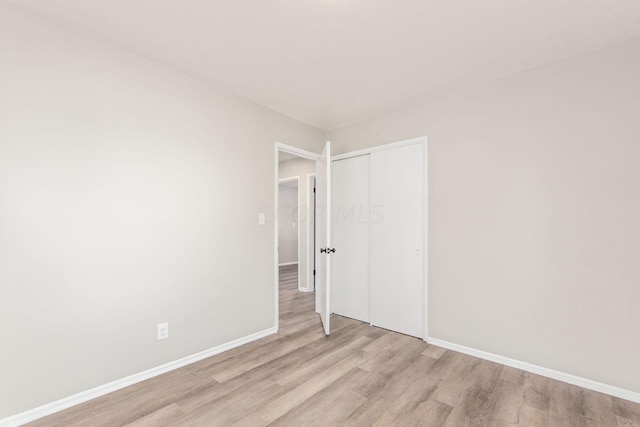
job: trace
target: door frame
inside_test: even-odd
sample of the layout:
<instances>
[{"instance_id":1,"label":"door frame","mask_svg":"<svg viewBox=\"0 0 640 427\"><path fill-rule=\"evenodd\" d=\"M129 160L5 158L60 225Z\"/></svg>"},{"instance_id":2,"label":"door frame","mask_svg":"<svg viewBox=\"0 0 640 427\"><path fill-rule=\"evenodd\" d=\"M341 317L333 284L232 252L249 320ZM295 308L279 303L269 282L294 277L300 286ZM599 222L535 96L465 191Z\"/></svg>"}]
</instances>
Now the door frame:
<instances>
[{"instance_id":1,"label":"door frame","mask_svg":"<svg viewBox=\"0 0 640 427\"><path fill-rule=\"evenodd\" d=\"M274 244L273 248L274 254L274 287L275 291L274 302L275 309L274 318L275 329L279 331L279 255L278 251L279 221L279 152L285 152L306 159L316 161L320 159L320 154L311 152L297 147L281 143L276 141L274 144L274 219Z\"/></svg>"}]
</instances>

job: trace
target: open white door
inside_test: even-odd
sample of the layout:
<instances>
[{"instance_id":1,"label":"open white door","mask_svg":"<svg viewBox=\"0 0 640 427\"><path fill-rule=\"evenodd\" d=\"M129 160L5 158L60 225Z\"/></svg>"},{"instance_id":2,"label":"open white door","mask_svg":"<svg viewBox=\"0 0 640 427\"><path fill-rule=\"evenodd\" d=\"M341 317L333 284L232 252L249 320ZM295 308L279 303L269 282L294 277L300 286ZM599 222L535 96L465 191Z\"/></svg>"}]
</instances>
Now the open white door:
<instances>
[{"instance_id":1,"label":"open white door","mask_svg":"<svg viewBox=\"0 0 640 427\"><path fill-rule=\"evenodd\" d=\"M330 262L331 254L336 251L331 246L330 214L331 212L330 199L331 177L331 165L330 142L327 142L320 158L317 162L316 185L316 207L317 223L316 227L317 243L316 247L317 255L316 311L320 313L320 315L326 335L330 335L330 316L331 312L330 303Z\"/></svg>"}]
</instances>

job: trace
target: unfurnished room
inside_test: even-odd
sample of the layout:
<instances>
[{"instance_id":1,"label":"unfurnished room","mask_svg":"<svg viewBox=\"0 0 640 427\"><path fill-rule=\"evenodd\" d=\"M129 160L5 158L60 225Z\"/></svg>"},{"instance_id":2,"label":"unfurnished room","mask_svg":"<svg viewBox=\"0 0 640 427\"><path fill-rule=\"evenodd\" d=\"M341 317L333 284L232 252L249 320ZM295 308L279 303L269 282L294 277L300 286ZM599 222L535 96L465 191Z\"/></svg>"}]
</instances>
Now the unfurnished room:
<instances>
[{"instance_id":1,"label":"unfurnished room","mask_svg":"<svg viewBox=\"0 0 640 427\"><path fill-rule=\"evenodd\" d=\"M448 0L213 0L0 0L0 427L313 426L640 426L640 2L636 0Z\"/></svg>"}]
</instances>

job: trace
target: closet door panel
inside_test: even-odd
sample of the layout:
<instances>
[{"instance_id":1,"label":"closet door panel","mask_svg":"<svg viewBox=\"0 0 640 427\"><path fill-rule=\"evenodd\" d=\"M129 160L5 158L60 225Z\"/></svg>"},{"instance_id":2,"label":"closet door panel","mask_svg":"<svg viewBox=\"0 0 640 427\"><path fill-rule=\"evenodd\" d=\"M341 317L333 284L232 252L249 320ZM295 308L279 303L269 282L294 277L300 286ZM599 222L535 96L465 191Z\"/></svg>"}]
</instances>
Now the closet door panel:
<instances>
[{"instance_id":1,"label":"closet door panel","mask_svg":"<svg viewBox=\"0 0 640 427\"><path fill-rule=\"evenodd\" d=\"M423 236L424 184L423 169L424 149L422 143L399 148L376 152L370 154L370 201L371 207L370 230L370 260L371 324L420 338L423 334Z\"/></svg>"},{"instance_id":2,"label":"closet door panel","mask_svg":"<svg viewBox=\"0 0 640 427\"><path fill-rule=\"evenodd\" d=\"M332 163L332 172L334 185L332 189L332 240L336 253L332 255L332 305L334 313L370 323L369 286L369 155L337 160Z\"/></svg>"}]
</instances>

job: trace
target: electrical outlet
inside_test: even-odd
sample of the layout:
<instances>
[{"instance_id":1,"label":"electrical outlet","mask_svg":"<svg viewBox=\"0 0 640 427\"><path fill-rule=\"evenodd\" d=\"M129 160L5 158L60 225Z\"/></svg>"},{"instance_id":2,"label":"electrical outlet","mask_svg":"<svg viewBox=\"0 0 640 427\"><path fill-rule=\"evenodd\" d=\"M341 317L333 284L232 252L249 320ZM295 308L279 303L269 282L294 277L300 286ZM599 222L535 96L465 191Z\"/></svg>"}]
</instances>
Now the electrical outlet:
<instances>
[{"instance_id":1,"label":"electrical outlet","mask_svg":"<svg viewBox=\"0 0 640 427\"><path fill-rule=\"evenodd\" d=\"M168 322L166 322L157 325L157 340L163 340L168 338L169 336L169 327Z\"/></svg>"}]
</instances>

